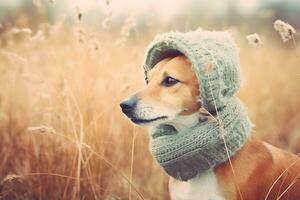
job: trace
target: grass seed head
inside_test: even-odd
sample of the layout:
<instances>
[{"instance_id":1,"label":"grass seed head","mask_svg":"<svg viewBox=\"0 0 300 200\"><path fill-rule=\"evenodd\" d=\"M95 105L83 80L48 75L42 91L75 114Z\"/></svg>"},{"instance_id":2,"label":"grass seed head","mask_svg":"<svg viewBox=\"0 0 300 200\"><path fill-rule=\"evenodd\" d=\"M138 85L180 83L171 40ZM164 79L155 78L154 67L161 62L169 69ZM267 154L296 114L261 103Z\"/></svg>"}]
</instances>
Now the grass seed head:
<instances>
[{"instance_id":1,"label":"grass seed head","mask_svg":"<svg viewBox=\"0 0 300 200\"><path fill-rule=\"evenodd\" d=\"M22 27L21 32L26 33L30 35L32 34L32 30L29 28L23 28Z\"/></svg>"},{"instance_id":2,"label":"grass seed head","mask_svg":"<svg viewBox=\"0 0 300 200\"><path fill-rule=\"evenodd\" d=\"M79 22L81 22L83 14L82 13L78 7L76 8L77 14L77 18Z\"/></svg>"},{"instance_id":3,"label":"grass seed head","mask_svg":"<svg viewBox=\"0 0 300 200\"><path fill-rule=\"evenodd\" d=\"M262 44L262 41L260 37L257 33L255 33L253 34L247 35L246 38L249 44L249 45L253 46L257 46Z\"/></svg>"},{"instance_id":4,"label":"grass seed head","mask_svg":"<svg viewBox=\"0 0 300 200\"><path fill-rule=\"evenodd\" d=\"M98 40L94 39L91 41L90 48L91 50L98 51L100 48L100 42Z\"/></svg>"},{"instance_id":5,"label":"grass seed head","mask_svg":"<svg viewBox=\"0 0 300 200\"><path fill-rule=\"evenodd\" d=\"M107 7L107 14L105 18L103 19L102 24L103 29L107 29L111 26L113 14L113 12L111 8L112 7Z\"/></svg>"},{"instance_id":6,"label":"grass seed head","mask_svg":"<svg viewBox=\"0 0 300 200\"><path fill-rule=\"evenodd\" d=\"M25 177L23 176L22 176L14 174L9 174L1 180L1 184L3 184L10 181L17 179L22 179Z\"/></svg>"},{"instance_id":7,"label":"grass seed head","mask_svg":"<svg viewBox=\"0 0 300 200\"><path fill-rule=\"evenodd\" d=\"M135 31L136 33L136 18L135 20L134 16L129 16L125 21L124 26L123 24L122 28L120 32L121 36L115 43L116 46L123 46L126 42L133 34Z\"/></svg>"},{"instance_id":8,"label":"grass seed head","mask_svg":"<svg viewBox=\"0 0 300 200\"><path fill-rule=\"evenodd\" d=\"M56 132L54 128L42 125L41 126L29 127L27 129L28 132L33 133L46 133L55 134Z\"/></svg>"},{"instance_id":9,"label":"grass seed head","mask_svg":"<svg viewBox=\"0 0 300 200\"><path fill-rule=\"evenodd\" d=\"M274 29L279 32L280 35L284 43L285 42L286 42L290 40L296 32L296 31L293 26L292 26L289 24L278 19L278 20L275 21L273 25L274 25Z\"/></svg>"},{"instance_id":10,"label":"grass seed head","mask_svg":"<svg viewBox=\"0 0 300 200\"><path fill-rule=\"evenodd\" d=\"M5 55L8 59L10 61L14 64L21 66L23 66L27 64L28 62L29 61L25 58L13 52L6 51L2 50L4 51L0 51L0 55L1 54Z\"/></svg>"},{"instance_id":11,"label":"grass seed head","mask_svg":"<svg viewBox=\"0 0 300 200\"><path fill-rule=\"evenodd\" d=\"M33 35L30 40L33 42L39 42L44 41L46 37L45 36L42 30L39 30L36 32L37 33Z\"/></svg>"}]
</instances>

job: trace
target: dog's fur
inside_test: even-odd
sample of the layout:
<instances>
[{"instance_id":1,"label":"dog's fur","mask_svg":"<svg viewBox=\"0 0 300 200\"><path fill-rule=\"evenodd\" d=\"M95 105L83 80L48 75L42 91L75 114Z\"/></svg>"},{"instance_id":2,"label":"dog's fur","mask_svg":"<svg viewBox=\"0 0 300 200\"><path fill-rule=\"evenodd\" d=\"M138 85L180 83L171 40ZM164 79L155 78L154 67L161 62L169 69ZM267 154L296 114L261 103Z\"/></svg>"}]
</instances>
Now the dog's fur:
<instances>
[{"instance_id":1,"label":"dog's fur","mask_svg":"<svg viewBox=\"0 0 300 200\"><path fill-rule=\"evenodd\" d=\"M253 136L251 136L241 150L231 157L233 172L229 161L217 166L213 169L200 174L194 178L186 182L182 182L171 178L169 184L170 195L172 199L186 199L190 200L194 199L211 200L236 200L240 199L249 200L274 200L280 197L280 200L300 200L300 162L295 155L291 154L259 140ZM122 103L131 101L131 105L130 109L124 109L124 105L120 104L124 113L135 123L141 125L151 126L159 124L168 124L173 125L176 129L181 130L188 128L196 124L201 116L201 103L198 99L199 95L199 87L197 79L192 69L191 64L185 56L181 55L179 56L167 58L159 62L148 74L149 84L143 89ZM168 87L163 84L167 77L177 80L175 84Z\"/></svg>"}]
</instances>

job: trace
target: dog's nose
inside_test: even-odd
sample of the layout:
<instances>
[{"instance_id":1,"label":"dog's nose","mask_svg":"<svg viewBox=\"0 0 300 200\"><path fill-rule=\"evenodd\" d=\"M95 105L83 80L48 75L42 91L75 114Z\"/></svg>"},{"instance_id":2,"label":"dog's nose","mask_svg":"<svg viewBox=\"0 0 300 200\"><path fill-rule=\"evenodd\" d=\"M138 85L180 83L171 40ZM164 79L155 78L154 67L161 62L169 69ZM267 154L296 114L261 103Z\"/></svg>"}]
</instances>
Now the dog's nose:
<instances>
[{"instance_id":1,"label":"dog's nose","mask_svg":"<svg viewBox=\"0 0 300 200\"><path fill-rule=\"evenodd\" d=\"M137 98L136 97L132 97L128 99L123 101L123 102L120 103L120 106L122 110L122 112L127 113L131 111L135 108L137 102Z\"/></svg>"}]
</instances>

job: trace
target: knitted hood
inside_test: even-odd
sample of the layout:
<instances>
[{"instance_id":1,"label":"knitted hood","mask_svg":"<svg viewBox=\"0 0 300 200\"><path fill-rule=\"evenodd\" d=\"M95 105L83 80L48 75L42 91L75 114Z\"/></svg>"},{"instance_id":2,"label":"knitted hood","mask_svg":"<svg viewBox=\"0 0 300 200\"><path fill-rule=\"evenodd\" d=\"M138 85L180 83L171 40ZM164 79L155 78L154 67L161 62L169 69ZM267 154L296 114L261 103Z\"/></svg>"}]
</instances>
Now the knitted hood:
<instances>
[{"instance_id":1,"label":"knitted hood","mask_svg":"<svg viewBox=\"0 0 300 200\"><path fill-rule=\"evenodd\" d=\"M232 97L240 87L239 64L239 58L237 48L231 36L226 32L222 32L198 30L186 33L178 32L171 32L158 35L148 47L143 66L147 80L147 72L163 59L167 57L183 54L189 59L196 74L199 83L201 96L200 99L204 107L209 111L215 110L215 106L218 108L222 107L227 103L228 99Z\"/></svg>"},{"instance_id":2,"label":"knitted hood","mask_svg":"<svg viewBox=\"0 0 300 200\"><path fill-rule=\"evenodd\" d=\"M213 120L199 121L199 123L189 129L181 131L175 130L172 126L165 124L154 126L150 131L150 149L153 156L167 174L179 180L186 181L194 177L198 174L228 160L228 156L233 156L245 144L251 129L251 124L243 107L235 95L240 86L239 62L239 58L235 44L233 40L227 32L213 32L197 30L195 31L186 33L174 32L167 33L157 36L147 49L145 60L143 65L147 82L147 74L158 62L167 57L183 54L189 59L199 82L200 94L200 99L203 107L214 115Z\"/></svg>"}]
</instances>

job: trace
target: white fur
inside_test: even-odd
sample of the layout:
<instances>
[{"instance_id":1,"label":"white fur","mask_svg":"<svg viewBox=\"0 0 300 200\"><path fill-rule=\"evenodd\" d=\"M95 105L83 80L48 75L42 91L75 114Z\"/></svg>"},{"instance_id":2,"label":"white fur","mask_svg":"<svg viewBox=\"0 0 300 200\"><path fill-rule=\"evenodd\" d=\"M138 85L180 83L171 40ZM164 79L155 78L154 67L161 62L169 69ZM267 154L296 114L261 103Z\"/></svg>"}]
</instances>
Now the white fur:
<instances>
[{"instance_id":1,"label":"white fur","mask_svg":"<svg viewBox=\"0 0 300 200\"><path fill-rule=\"evenodd\" d=\"M206 171L201 173L186 182L176 180L170 181L169 187L170 195L172 200L224 200L224 198L222 197L218 187L217 179L212 169ZM197 124L199 119L199 115L200 114L196 113L191 115L185 116L177 116L170 124L174 126L179 132L187 128L189 128Z\"/></svg>"},{"instance_id":2,"label":"white fur","mask_svg":"<svg viewBox=\"0 0 300 200\"><path fill-rule=\"evenodd\" d=\"M179 131L183 131L185 129L195 126L199 121L199 114L197 113L193 113L195 114L183 116L183 115L176 116L174 119L167 123L173 126Z\"/></svg>"},{"instance_id":3,"label":"white fur","mask_svg":"<svg viewBox=\"0 0 300 200\"><path fill-rule=\"evenodd\" d=\"M147 120L152 119L163 116L167 116L169 118L165 119L160 119L149 123L143 124L139 124L141 125L152 126L164 123L165 124L167 123L165 122L173 121L181 111L181 109L177 109L177 110L165 108L164 107L154 106L152 106L157 104L154 102L145 102L139 101L137 105L136 106L135 113L135 117L142 119L146 119Z\"/></svg>"},{"instance_id":4,"label":"white fur","mask_svg":"<svg viewBox=\"0 0 300 200\"><path fill-rule=\"evenodd\" d=\"M199 174L194 178L189 180L186 182L176 180L170 181L169 189L171 198L173 200L224 200L218 188L217 178L212 170L208 170Z\"/></svg>"},{"instance_id":5,"label":"white fur","mask_svg":"<svg viewBox=\"0 0 300 200\"><path fill-rule=\"evenodd\" d=\"M192 179L188 180L187 182L181 181L176 180L170 181L169 187L170 195L172 200L224 200L218 188L217 178L212 170L208 170L201 173ZM154 109L150 106L141 105L140 103L137 115L146 119L168 114L168 119L163 122L159 120L154 122L149 125L151 126L157 124L163 123L171 125L175 127L178 131L182 131L188 128L195 126L199 121L199 113L197 112L191 115L177 115L176 112L172 112L162 109Z\"/></svg>"}]
</instances>

